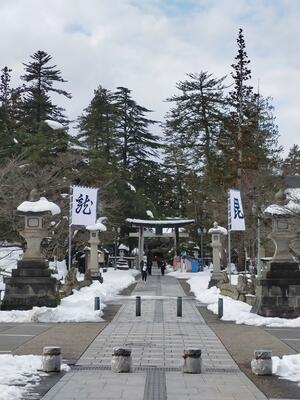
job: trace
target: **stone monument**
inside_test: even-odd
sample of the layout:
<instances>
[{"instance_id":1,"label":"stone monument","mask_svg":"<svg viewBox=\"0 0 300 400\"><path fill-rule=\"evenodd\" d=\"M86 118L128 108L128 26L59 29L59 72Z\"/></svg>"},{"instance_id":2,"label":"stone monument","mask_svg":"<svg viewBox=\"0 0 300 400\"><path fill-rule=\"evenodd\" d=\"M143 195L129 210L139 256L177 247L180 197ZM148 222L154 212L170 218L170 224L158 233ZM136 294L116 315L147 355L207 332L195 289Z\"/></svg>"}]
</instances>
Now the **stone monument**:
<instances>
[{"instance_id":1,"label":"stone monument","mask_svg":"<svg viewBox=\"0 0 300 400\"><path fill-rule=\"evenodd\" d=\"M90 272L92 279L98 279L102 280L101 277L99 269L98 254L98 246L100 242L99 237L99 232L102 231L106 231L106 227L102 222L107 218L105 217L100 217L95 224L96 225L87 226L86 228L90 233L89 243L90 245L90 253L88 259L88 263L87 267Z\"/></svg>"},{"instance_id":2,"label":"stone monument","mask_svg":"<svg viewBox=\"0 0 300 400\"><path fill-rule=\"evenodd\" d=\"M220 259L221 261L222 245L222 237L227 234L227 230L220 226L219 227L217 222L214 222L213 227L207 232L212 235L212 240L211 244L213 251L213 271L209 283L208 287L217 286L218 282L223 279L223 275L221 272L221 264Z\"/></svg>"},{"instance_id":3,"label":"stone monument","mask_svg":"<svg viewBox=\"0 0 300 400\"><path fill-rule=\"evenodd\" d=\"M284 179L284 185L276 195L276 203L268 207L264 212L265 216L272 219L272 231L268 236L273 242L275 246L275 251L267 270L263 271L261 278L257 282L255 303L251 311L263 316L272 317L295 318L300 316L300 273L299 264L291 254L290 243L294 241L299 233L299 226L297 222L297 216L300 212L300 176L291 176Z\"/></svg>"},{"instance_id":4,"label":"stone monument","mask_svg":"<svg viewBox=\"0 0 300 400\"><path fill-rule=\"evenodd\" d=\"M51 276L51 272L48 267L48 263L41 252L41 241L48 235L48 231L44 226L43 221L43 217L50 213L53 215L60 213L60 208L55 204L43 197L39 197L37 192L34 188L30 194L30 200L22 203L17 210L18 214L24 216L25 222L24 230L20 232L26 241L27 246L22 258L17 264L17 269L12 269L12 276L4 279L6 285L4 297L1 307L2 310L13 310L11 309L26 310L36 306L56 307L59 302L59 296L57 290L57 280Z\"/></svg>"}]
</instances>

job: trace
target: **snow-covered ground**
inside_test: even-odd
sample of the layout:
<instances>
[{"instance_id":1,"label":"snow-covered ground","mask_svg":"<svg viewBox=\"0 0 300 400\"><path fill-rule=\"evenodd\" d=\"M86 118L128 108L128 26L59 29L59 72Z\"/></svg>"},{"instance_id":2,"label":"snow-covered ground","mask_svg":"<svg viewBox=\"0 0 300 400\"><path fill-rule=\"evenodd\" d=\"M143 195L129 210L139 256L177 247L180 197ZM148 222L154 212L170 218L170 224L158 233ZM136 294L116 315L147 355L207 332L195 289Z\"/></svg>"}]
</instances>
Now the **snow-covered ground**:
<instances>
[{"instance_id":1,"label":"snow-covered ground","mask_svg":"<svg viewBox=\"0 0 300 400\"><path fill-rule=\"evenodd\" d=\"M93 282L89 287L85 287L79 290L74 290L72 295L62 299L61 304L55 308L39 307L35 307L31 310L23 311L14 310L10 311L0 311L0 322L91 322L100 320L107 302L114 300L118 293L135 281L135 276L140 273L135 270L120 270L108 269L106 273L103 273L104 281L103 285L97 281ZM0 268L9 273L17 266L17 262L22 254L22 250L15 248L0 248ZM55 269L57 273L53 274L57 279L64 278L67 272L65 262L53 262L49 263L50 268ZM94 297L100 297L101 307L101 311L94 311ZM0 285L0 289L4 290L4 285L1 279ZM78 274L78 280L83 280L83 275Z\"/></svg>"},{"instance_id":2,"label":"snow-covered ground","mask_svg":"<svg viewBox=\"0 0 300 400\"><path fill-rule=\"evenodd\" d=\"M41 371L42 367L42 356L31 355L15 356L8 354L2 354L0 357L0 400L16 400L23 399L26 392L30 391L40 380L42 375L48 375ZM64 364L62 366L62 370L67 370L70 368Z\"/></svg>"},{"instance_id":3,"label":"snow-covered ground","mask_svg":"<svg viewBox=\"0 0 300 400\"><path fill-rule=\"evenodd\" d=\"M135 270L129 270L123 271L119 270L110 269L103 274L105 283L101 284L97 281L93 282L90 286L81 288L80 290L74 290L72 295L62 299L61 304L55 308L39 307L35 307L31 310L23 311L14 310L10 311L0 311L0 322L93 322L101 320L101 316L106 303L113 300L118 293L135 281L135 277L139 272ZM94 297L100 297L101 305L101 311L94 311Z\"/></svg>"},{"instance_id":4,"label":"snow-covered ground","mask_svg":"<svg viewBox=\"0 0 300 400\"><path fill-rule=\"evenodd\" d=\"M207 289L210 278L210 272L207 268L204 272L192 273L171 272L169 275L181 279L188 279L187 282L191 287L191 291L194 292L196 298L203 303L207 304L207 308L217 315L218 313L218 299L223 297L223 315L222 319L226 321L234 321L238 324L242 324L258 326L279 327L300 327L300 317L293 319L276 318L268 317L263 317L251 312L251 306L243 302L231 299L230 297L220 295L220 291L218 288L214 287ZM232 275L232 283L236 285L237 279L237 275Z\"/></svg>"},{"instance_id":5,"label":"snow-covered ground","mask_svg":"<svg viewBox=\"0 0 300 400\"><path fill-rule=\"evenodd\" d=\"M170 272L169 276L173 276L179 279L186 279L190 286L192 292L194 292L196 298L202 303L207 304L207 308L217 315L218 311L218 299L223 297L223 315L222 320L233 321L238 324L242 324L258 326L279 327L300 327L300 317L293 319L263 317L250 312L251 306L245 303L231 299L229 297L220 295L220 290L215 287L207 289L210 278L210 272L208 269L204 271L196 273L174 272ZM286 355L281 358L275 356L272 357L273 365L273 373L282 378L296 382L300 385L300 353L293 355ZM236 285L237 279L237 274L232 277L232 283Z\"/></svg>"},{"instance_id":6,"label":"snow-covered ground","mask_svg":"<svg viewBox=\"0 0 300 400\"><path fill-rule=\"evenodd\" d=\"M272 357L272 367L273 373L284 379L299 383L298 384L299 387L300 385L300 354L295 354L293 355L286 355L281 358L277 357Z\"/></svg>"}]
</instances>

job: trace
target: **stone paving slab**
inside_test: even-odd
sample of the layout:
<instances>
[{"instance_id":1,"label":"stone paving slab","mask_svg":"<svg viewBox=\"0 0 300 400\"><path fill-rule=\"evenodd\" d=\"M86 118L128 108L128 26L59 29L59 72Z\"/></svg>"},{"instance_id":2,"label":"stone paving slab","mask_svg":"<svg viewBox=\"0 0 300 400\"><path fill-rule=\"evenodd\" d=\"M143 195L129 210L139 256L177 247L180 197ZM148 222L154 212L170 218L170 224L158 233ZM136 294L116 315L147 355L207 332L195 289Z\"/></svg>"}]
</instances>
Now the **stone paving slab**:
<instances>
[{"instance_id":1,"label":"stone paving slab","mask_svg":"<svg viewBox=\"0 0 300 400\"><path fill-rule=\"evenodd\" d=\"M134 296L146 294L152 298L142 299L142 317L135 317L135 298L126 300L113 320L95 339L76 364L76 369L64 376L61 381L50 390L43 399L48 400L108 399L155 400L177 399L184 400L204 399L209 400L262 400L267 399L239 369L216 335L206 324L196 307L197 301L183 301L183 317L176 317L176 297L185 295L176 278L155 276L149 276L146 286L142 281L136 285ZM113 373L110 369L112 350L114 346L124 346L132 349L132 356L134 368L133 372L128 374ZM202 349L203 373L195 375L181 373L183 349L198 348ZM164 300L155 298L164 295Z\"/></svg>"}]
</instances>

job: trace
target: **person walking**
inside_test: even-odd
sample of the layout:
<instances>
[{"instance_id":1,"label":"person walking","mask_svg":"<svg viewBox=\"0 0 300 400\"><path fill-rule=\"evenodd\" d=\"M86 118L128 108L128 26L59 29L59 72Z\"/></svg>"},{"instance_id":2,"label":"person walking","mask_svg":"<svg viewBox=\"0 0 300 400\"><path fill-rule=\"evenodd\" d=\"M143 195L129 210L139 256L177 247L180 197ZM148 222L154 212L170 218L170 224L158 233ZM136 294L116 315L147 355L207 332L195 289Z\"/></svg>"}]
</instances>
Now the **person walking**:
<instances>
[{"instance_id":1,"label":"person walking","mask_svg":"<svg viewBox=\"0 0 300 400\"><path fill-rule=\"evenodd\" d=\"M166 264L164 260L162 260L160 264L160 267L162 276L164 276L166 267Z\"/></svg>"},{"instance_id":2,"label":"person walking","mask_svg":"<svg viewBox=\"0 0 300 400\"><path fill-rule=\"evenodd\" d=\"M147 266L145 261L143 260L141 260L140 266L142 275L142 279L146 284L147 278Z\"/></svg>"},{"instance_id":3,"label":"person walking","mask_svg":"<svg viewBox=\"0 0 300 400\"><path fill-rule=\"evenodd\" d=\"M147 260L147 271L150 276L152 272L152 261L149 257Z\"/></svg>"}]
</instances>

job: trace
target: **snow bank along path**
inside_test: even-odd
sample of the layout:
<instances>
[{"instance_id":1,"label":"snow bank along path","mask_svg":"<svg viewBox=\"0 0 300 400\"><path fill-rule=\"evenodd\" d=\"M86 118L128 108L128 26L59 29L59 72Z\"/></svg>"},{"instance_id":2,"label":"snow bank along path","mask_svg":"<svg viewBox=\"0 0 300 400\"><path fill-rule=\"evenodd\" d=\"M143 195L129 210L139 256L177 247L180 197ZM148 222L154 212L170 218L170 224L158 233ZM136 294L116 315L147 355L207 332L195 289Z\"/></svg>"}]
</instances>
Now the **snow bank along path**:
<instances>
[{"instance_id":1,"label":"snow bank along path","mask_svg":"<svg viewBox=\"0 0 300 400\"><path fill-rule=\"evenodd\" d=\"M276 318L268 317L263 317L250 312L251 306L243 302L232 299L226 296L220 295L220 290L216 287L207 289L210 278L210 270L204 270L206 271L195 273L172 272L168 275L181 279L186 279L192 291L199 302L206 304L208 309L218 315L218 299L223 297L223 315L222 320L227 321L233 321L237 324L243 324L257 326L278 327L285 328L300 327L300 317L293 319ZM300 386L300 353L293 355L286 355L281 358L277 357L272 357L273 363L273 373L282 378L297 382ZM233 276L232 283L236 284L237 276Z\"/></svg>"},{"instance_id":2,"label":"snow bank along path","mask_svg":"<svg viewBox=\"0 0 300 400\"><path fill-rule=\"evenodd\" d=\"M110 269L103 274L105 283L101 284L97 281L93 282L90 286L82 288L79 290L73 290L73 295L63 298L60 305L55 308L39 307L35 307L31 310L23 311L14 310L10 311L0 311L0 322L48 322L93 322L100 321L103 314L103 310L107 302L114 300L115 296L123 289L127 287L135 281L135 277L139 272L135 270L127 270L125 271ZM101 311L94 311L94 297L100 297L101 301Z\"/></svg>"},{"instance_id":3,"label":"snow bank along path","mask_svg":"<svg viewBox=\"0 0 300 400\"><path fill-rule=\"evenodd\" d=\"M6 354L2 354L0 357L0 400L16 400L23 399L26 393L41 381L41 376L46 376L47 374L42 371L42 356L29 355L19 356L15 356ZM62 364L62 370L68 371L70 369L66 364Z\"/></svg>"}]
</instances>

